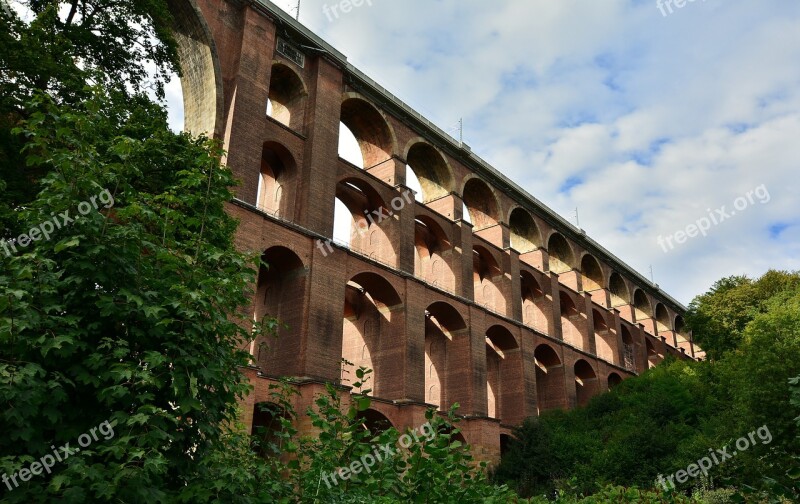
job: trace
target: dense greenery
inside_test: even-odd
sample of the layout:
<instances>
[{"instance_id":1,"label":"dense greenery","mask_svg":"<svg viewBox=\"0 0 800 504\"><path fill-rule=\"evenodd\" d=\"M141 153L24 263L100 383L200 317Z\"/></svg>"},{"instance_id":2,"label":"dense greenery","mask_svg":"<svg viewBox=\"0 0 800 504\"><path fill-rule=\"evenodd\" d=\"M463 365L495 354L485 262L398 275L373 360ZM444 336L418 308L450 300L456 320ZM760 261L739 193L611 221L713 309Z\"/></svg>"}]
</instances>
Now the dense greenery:
<instances>
[{"instance_id":1,"label":"dense greenery","mask_svg":"<svg viewBox=\"0 0 800 504\"><path fill-rule=\"evenodd\" d=\"M719 347L719 358L706 363L670 361L634 379L627 380L610 393L594 398L586 408L565 412L552 412L526 422L518 431L519 442L514 445L497 472L498 480L509 482L524 495L550 494L554 489L566 489L576 494L591 494L604 484L631 485L653 489L658 475L668 476L706 456L709 450L732 446L738 439L766 425L772 440L756 436L755 446L710 469L708 478L691 479L677 490L709 494L709 490L731 488L753 500L760 494L798 499L797 471L800 448L797 420L800 409L790 390L790 381L800 373L800 274L771 271L756 281L741 277L726 278L692 304L696 317L691 318L696 336L711 327L739 331Z\"/></svg>"},{"instance_id":2,"label":"dense greenery","mask_svg":"<svg viewBox=\"0 0 800 504\"><path fill-rule=\"evenodd\" d=\"M456 440L458 420L452 411L445 418L431 410L426 413L426 422L412 431L401 433L392 428L375 432L368 431L360 414L370 407L370 398L357 394L349 404L342 404L341 391L329 385L326 392L317 397L313 408L301 413L294 411L292 397L297 392L288 382L281 386L273 386L269 409L275 419L251 440L246 436L232 436L230 451L222 454L212 469L229 472L235 479L235 486L226 481L213 493L197 493L197 502L293 503L298 502L331 503L492 503L503 504L517 500L516 495L504 486L498 487L488 481L485 468L474 461L467 447ZM308 418L318 434L313 436L300 436L293 426L299 416ZM367 466L354 466L359 473L336 477L333 473L366 461ZM359 389L366 382L368 370L356 370L362 380L353 385ZM369 394L369 389L362 389L360 394Z\"/></svg>"}]
</instances>

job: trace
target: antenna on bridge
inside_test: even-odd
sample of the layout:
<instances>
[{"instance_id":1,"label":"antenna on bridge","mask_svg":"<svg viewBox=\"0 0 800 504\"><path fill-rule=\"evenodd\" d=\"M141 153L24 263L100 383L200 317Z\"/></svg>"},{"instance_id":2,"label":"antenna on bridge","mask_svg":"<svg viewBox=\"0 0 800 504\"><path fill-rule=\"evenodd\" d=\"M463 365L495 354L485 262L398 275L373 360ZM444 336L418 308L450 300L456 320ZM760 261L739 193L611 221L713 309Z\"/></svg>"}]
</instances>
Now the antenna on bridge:
<instances>
[{"instance_id":1,"label":"antenna on bridge","mask_svg":"<svg viewBox=\"0 0 800 504\"><path fill-rule=\"evenodd\" d=\"M575 210L576 227L579 229L580 229L579 215L579 210L577 206Z\"/></svg>"},{"instance_id":2,"label":"antenna on bridge","mask_svg":"<svg viewBox=\"0 0 800 504\"><path fill-rule=\"evenodd\" d=\"M650 275L651 283L655 284L654 278L653 267L654 266L650 265Z\"/></svg>"},{"instance_id":3,"label":"antenna on bridge","mask_svg":"<svg viewBox=\"0 0 800 504\"><path fill-rule=\"evenodd\" d=\"M463 145L463 118L460 118L459 121L459 143L462 147Z\"/></svg>"}]
</instances>

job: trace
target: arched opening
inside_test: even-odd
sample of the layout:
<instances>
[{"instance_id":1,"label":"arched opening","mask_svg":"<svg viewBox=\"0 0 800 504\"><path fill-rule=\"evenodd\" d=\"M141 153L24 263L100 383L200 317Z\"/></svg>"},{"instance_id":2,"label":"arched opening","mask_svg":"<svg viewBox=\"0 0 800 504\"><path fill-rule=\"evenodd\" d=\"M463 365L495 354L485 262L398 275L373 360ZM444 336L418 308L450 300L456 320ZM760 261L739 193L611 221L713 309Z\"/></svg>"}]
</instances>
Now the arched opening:
<instances>
[{"instance_id":1,"label":"arched opening","mask_svg":"<svg viewBox=\"0 0 800 504\"><path fill-rule=\"evenodd\" d=\"M420 201L426 203L448 195L453 191L453 177L445 159L433 146L423 142L419 142L413 145L407 153L407 167L416 177L419 182L421 191Z\"/></svg>"},{"instance_id":2,"label":"arched opening","mask_svg":"<svg viewBox=\"0 0 800 504\"><path fill-rule=\"evenodd\" d=\"M368 410L358 412L356 416L364 430L369 432L372 437L375 437L388 430L394 427L387 417L381 413L373 409L366 409Z\"/></svg>"},{"instance_id":3,"label":"arched opening","mask_svg":"<svg viewBox=\"0 0 800 504\"><path fill-rule=\"evenodd\" d=\"M560 299L561 326L562 330L562 338L564 342L584 351L589 349L588 341L586 341L584 333L586 323L584 314L578 310L576 305L572 298L568 293L561 291L559 295Z\"/></svg>"},{"instance_id":4,"label":"arched opening","mask_svg":"<svg viewBox=\"0 0 800 504\"><path fill-rule=\"evenodd\" d=\"M294 130L299 131L303 130L307 93L301 78L290 67L277 63L272 66L267 108L267 115Z\"/></svg>"},{"instance_id":5,"label":"arched opening","mask_svg":"<svg viewBox=\"0 0 800 504\"><path fill-rule=\"evenodd\" d=\"M558 233L554 233L548 241L549 266L549 270L555 273L559 274L571 271L574 267L574 262L572 250L566 239Z\"/></svg>"},{"instance_id":6,"label":"arched opening","mask_svg":"<svg viewBox=\"0 0 800 504\"><path fill-rule=\"evenodd\" d=\"M456 309L444 302L437 302L428 307L425 314L425 402L436 406L444 412L455 402L463 402L466 397L463 388L459 386L470 379L471 370L462 363L469 362L469 336L466 323Z\"/></svg>"},{"instance_id":7,"label":"arched opening","mask_svg":"<svg viewBox=\"0 0 800 504\"><path fill-rule=\"evenodd\" d=\"M204 135L218 138L222 135L223 119L223 101L222 78L217 50L208 26L205 22L201 13L193 1L181 0L169 0L168 5L174 25L173 27L182 74L181 81L184 111L184 129L193 135Z\"/></svg>"},{"instance_id":8,"label":"arched opening","mask_svg":"<svg viewBox=\"0 0 800 504\"><path fill-rule=\"evenodd\" d=\"M377 192L367 183L357 178L349 178L337 183L336 197L340 203L335 207L334 222L336 227L335 232L341 235L345 234L344 228L349 226L346 245L352 249L373 259L391 266L396 266L397 257L394 243L389 234L393 220L389 215L392 211L386 204Z\"/></svg>"},{"instance_id":9,"label":"arched opening","mask_svg":"<svg viewBox=\"0 0 800 504\"><path fill-rule=\"evenodd\" d=\"M271 376L296 376L300 371L296 357L302 351L302 331L305 312L307 271L301 259L292 251L285 247L277 246L269 249L262 256L263 265L259 269L256 291L254 321L259 324L266 318L276 318L279 323L272 334L259 335L251 345L251 352L255 362L263 372Z\"/></svg>"},{"instance_id":10,"label":"arched opening","mask_svg":"<svg viewBox=\"0 0 800 504\"><path fill-rule=\"evenodd\" d=\"M415 201L420 203L424 203L424 199L423 195L421 182L411 167L407 165L406 168L406 185L409 189L413 191Z\"/></svg>"},{"instance_id":11,"label":"arched opening","mask_svg":"<svg viewBox=\"0 0 800 504\"><path fill-rule=\"evenodd\" d=\"M351 133L358 145L362 161L360 165L354 162L358 167L368 170L382 164L390 161L394 150L394 140L390 127L382 115L374 106L363 100L356 98L349 98L344 101L341 108L341 119L339 151L339 155L344 159L346 154L351 157L347 147L347 138L341 135L343 128Z\"/></svg>"},{"instance_id":12,"label":"arched opening","mask_svg":"<svg viewBox=\"0 0 800 504\"><path fill-rule=\"evenodd\" d=\"M619 374L615 373L611 373L608 377L608 389L610 390L622 383L622 378Z\"/></svg>"},{"instance_id":13,"label":"arched opening","mask_svg":"<svg viewBox=\"0 0 800 504\"><path fill-rule=\"evenodd\" d=\"M339 142L338 153L340 158L353 165L361 169L365 168L365 163L361 148L358 141L353 133L344 123L340 123L339 134Z\"/></svg>"},{"instance_id":14,"label":"arched opening","mask_svg":"<svg viewBox=\"0 0 800 504\"><path fill-rule=\"evenodd\" d=\"M599 391L597 375L591 365L586 361L581 359L576 362L574 367L577 404L580 407L586 406L592 397L598 394Z\"/></svg>"},{"instance_id":15,"label":"arched opening","mask_svg":"<svg viewBox=\"0 0 800 504\"><path fill-rule=\"evenodd\" d=\"M488 185L481 180L476 178L471 178L466 184L464 188L463 201L468 211L469 221L473 226L475 230L479 230L496 225L499 221L499 206L492 190Z\"/></svg>"},{"instance_id":16,"label":"arched opening","mask_svg":"<svg viewBox=\"0 0 800 504\"><path fill-rule=\"evenodd\" d=\"M658 334L659 333L670 330L670 319L669 314L666 308L663 304L659 303L656 306L656 322Z\"/></svg>"},{"instance_id":17,"label":"arched opening","mask_svg":"<svg viewBox=\"0 0 800 504\"><path fill-rule=\"evenodd\" d=\"M253 414L251 433L253 437L253 441L252 445L257 454L263 458L274 457L280 457L283 453L283 439L280 435L284 428L284 423L291 419L284 409L275 403L265 402L255 403Z\"/></svg>"},{"instance_id":18,"label":"arched opening","mask_svg":"<svg viewBox=\"0 0 800 504\"><path fill-rule=\"evenodd\" d=\"M604 276L600 264L594 256L587 254L583 256L581 263L581 274L583 290L587 292L591 292L605 288L604 287Z\"/></svg>"},{"instance_id":19,"label":"arched opening","mask_svg":"<svg viewBox=\"0 0 800 504\"><path fill-rule=\"evenodd\" d=\"M296 173L296 163L288 150L283 146L274 142L265 142L262 149L261 165L257 201L257 205L260 210L291 220L294 216L293 204L295 200L293 190Z\"/></svg>"},{"instance_id":20,"label":"arched opening","mask_svg":"<svg viewBox=\"0 0 800 504\"><path fill-rule=\"evenodd\" d=\"M615 272L610 276L609 287L611 298L611 307L618 307L630 304L630 296L627 285L621 275Z\"/></svg>"},{"instance_id":21,"label":"arched opening","mask_svg":"<svg viewBox=\"0 0 800 504\"><path fill-rule=\"evenodd\" d=\"M501 458L505 456L508 452L515 438L507 434L500 434L500 446Z\"/></svg>"},{"instance_id":22,"label":"arched opening","mask_svg":"<svg viewBox=\"0 0 800 504\"><path fill-rule=\"evenodd\" d=\"M455 287L455 277L450 263L452 259L452 245L448 237L434 219L426 216L417 216L415 223L415 276L422 279L430 284L452 292Z\"/></svg>"},{"instance_id":23,"label":"arched opening","mask_svg":"<svg viewBox=\"0 0 800 504\"><path fill-rule=\"evenodd\" d=\"M493 326L486 332L487 408L488 417L499 419L508 424L515 424L525 418L522 410L524 385L521 355L517 341L507 329L501 326Z\"/></svg>"},{"instance_id":24,"label":"arched opening","mask_svg":"<svg viewBox=\"0 0 800 504\"><path fill-rule=\"evenodd\" d=\"M687 339L689 338L689 332L687 328L683 317L679 315L675 319L675 330L678 335L682 336Z\"/></svg>"},{"instance_id":25,"label":"arched opening","mask_svg":"<svg viewBox=\"0 0 800 504\"><path fill-rule=\"evenodd\" d=\"M660 361L662 360L662 356L659 355L650 339L646 337L646 346L648 362L648 369L651 369L657 366Z\"/></svg>"},{"instance_id":26,"label":"arched opening","mask_svg":"<svg viewBox=\"0 0 800 504\"><path fill-rule=\"evenodd\" d=\"M403 309L402 300L392 285L384 278L374 273L362 273L353 277L347 284L345 294L343 324L342 359L353 365L343 367L341 381L343 385L351 385L357 381L356 370L361 367L373 370L363 388L371 391L370 395L388 399L390 388L395 384L391 376L383 375L383 369L402 353L394 343L401 333L402 316L399 312Z\"/></svg>"},{"instance_id":27,"label":"arched opening","mask_svg":"<svg viewBox=\"0 0 800 504\"><path fill-rule=\"evenodd\" d=\"M521 287L523 324L536 330L543 334L550 335L549 319L547 315L548 301L541 286L530 272L522 270L521 275Z\"/></svg>"},{"instance_id":28,"label":"arched opening","mask_svg":"<svg viewBox=\"0 0 800 504\"><path fill-rule=\"evenodd\" d=\"M511 213L509 220L510 236L511 247L518 251L521 255L538 249L541 245L541 236L538 227L530 214L522 208L515 208Z\"/></svg>"},{"instance_id":29,"label":"arched opening","mask_svg":"<svg viewBox=\"0 0 800 504\"><path fill-rule=\"evenodd\" d=\"M652 309L648 297L641 289L637 289L634 294L634 309L636 321L642 321L652 317Z\"/></svg>"},{"instance_id":30,"label":"arched opening","mask_svg":"<svg viewBox=\"0 0 800 504\"><path fill-rule=\"evenodd\" d=\"M610 329L605 315L597 310L592 310L593 318L595 346L596 346L596 355L600 358L612 363L617 363L618 358L616 358L617 352L617 346L615 336Z\"/></svg>"},{"instance_id":31,"label":"arched opening","mask_svg":"<svg viewBox=\"0 0 800 504\"><path fill-rule=\"evenodd\" d=\"M488 309L497 313L505 314L506 306L505 299L500 288L503 280L503 273L493 255L485 248L481 246L475 246L473 250L473 266L474 296L475 302L484 306Z\"/></svg>"},{"instance_id":32,"label":"arched opening","mask_svg":"<svg viewBox=\"0 0 800 504\"><path fill-rule=\"evenodd\" d=\"M692 346L691 337L683 319L684 318L679 315L675 317L674 326L676 334L676 338L679 348L683 348L690 356L692 353Z\"/></svg>"},{"instance_id":33,"label":"arched opening","mask_svg":"<svg viewBox=\"0 0 800 504\"><path fill-rule=\"evenodd\" d=\"M557 353L548 344L541 344L536 349L534 353L534 357L536 369L536 383L538 415L547 410L560 409L566 409L567 406L565 384L564 367Z\"/></svg>"},{"instance_id":34,"label":"arched opening","mask_svg":"<svg viewBox=\"0 0 800 504\"><path fill-rule=\"evenodd\" d=\"M636 370L635 347L633 338L628 328L623 325L621 337L622 335L623 353L622 351L623 359L622 364L624 368L632 371Z\"/></svg>"}]
</instances>

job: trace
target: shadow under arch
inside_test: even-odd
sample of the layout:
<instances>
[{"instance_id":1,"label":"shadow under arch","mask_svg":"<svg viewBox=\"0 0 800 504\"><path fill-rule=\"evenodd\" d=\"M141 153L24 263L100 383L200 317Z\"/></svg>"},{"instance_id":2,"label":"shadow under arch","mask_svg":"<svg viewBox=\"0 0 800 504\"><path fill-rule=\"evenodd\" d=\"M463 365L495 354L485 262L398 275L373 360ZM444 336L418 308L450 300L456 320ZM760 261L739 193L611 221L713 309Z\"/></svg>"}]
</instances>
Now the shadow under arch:
<instances>
[{"instance_id":1,"label":"shadow under arch","mask_svg":"<svg viewBox=\"0 0 800 504\"><path fill-rule=\"evenodd\" d=\"M204 135L215 138L222 138L224 122L224 100L222 78L218 52L210 30L195 0L167 0L168 7L173 19L173 35L176 41L181 70L181 81L184 109L184 130L195 136Z\"/></svg>"}]
</instances>

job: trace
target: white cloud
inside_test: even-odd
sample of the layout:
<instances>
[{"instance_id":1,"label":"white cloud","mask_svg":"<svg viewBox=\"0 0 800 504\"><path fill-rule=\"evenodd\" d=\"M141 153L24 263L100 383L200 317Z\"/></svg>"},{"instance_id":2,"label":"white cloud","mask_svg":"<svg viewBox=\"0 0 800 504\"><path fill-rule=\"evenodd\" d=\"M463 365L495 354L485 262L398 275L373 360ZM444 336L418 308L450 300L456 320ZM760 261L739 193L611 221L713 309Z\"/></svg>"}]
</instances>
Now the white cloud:
<instances>
[{"instance_id":1,"label":"white cloud","mask_svg":"<svg viewBox=\"0 0 800 504\"><path fill-rule=\"evenodd\" d=\"M779 0L694 2L664 18L652 1L607 0L600 2L569 0L496 1L476 0L377 0L329 22L321 9L334 0L303 0L300 20L348 56L352 63L445 129L464 116L466 142L493 165L567 218L579 207L582 227L595 239L643 273L653 264L657 283L685 303L723 276L745 273L757 276L768 268L799 269L800 233L797 140L800 136L800 46L800 3ZM704 215L707 208L731 204L736 197L764 183L773 200L752 207L665 255L655 238L677 231ZM570 179L579 183L566 192L560 191ZM297 3L289 0L280 5L289 12Z\"/></svg>"}]
</instances>

